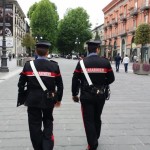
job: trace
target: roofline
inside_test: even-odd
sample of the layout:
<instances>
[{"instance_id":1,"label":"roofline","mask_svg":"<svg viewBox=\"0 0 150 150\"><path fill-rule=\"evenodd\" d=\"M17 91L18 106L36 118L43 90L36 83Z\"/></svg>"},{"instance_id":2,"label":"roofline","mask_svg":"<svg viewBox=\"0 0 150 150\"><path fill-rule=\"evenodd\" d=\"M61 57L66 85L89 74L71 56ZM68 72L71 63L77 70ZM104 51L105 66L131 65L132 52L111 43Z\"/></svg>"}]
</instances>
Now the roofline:
<instances>
[{"instance_id":1,"label":"roofline","mask_svg":"<svg viewBox=\"0 0 150 150\"><path fill-rule=\"evenodd\" d=\"M6 5L8 3L12 4L16 4L17 8L18 7L22 14L25 19L26 17L26 15L24 13L17 0L6 0ZM1 2L0 1L0 3L1 3Z\"/></svg>"},{"instance_id":2,"label":"roofline","mask_svg":"<svg viewBox=\"0 0 150 150\"><path fill-rule=\"evenodd\" d=\"M122 1L124 0L112 0L109 4L102 9L102 10L104 14L108 12L106 11L109 11L112 7L116 5Z\"/></svg>"},{"instance_id":3,"label":"roofline","mask_svg":"<svg viewBox=\"0 0 150 150\"><path fill-rule=\"evenodd\" d=\"M95 28L90 31L93 31L98 28L104 25L104 23L100 25L95 27Z\"/></svg>"}]
</instances>

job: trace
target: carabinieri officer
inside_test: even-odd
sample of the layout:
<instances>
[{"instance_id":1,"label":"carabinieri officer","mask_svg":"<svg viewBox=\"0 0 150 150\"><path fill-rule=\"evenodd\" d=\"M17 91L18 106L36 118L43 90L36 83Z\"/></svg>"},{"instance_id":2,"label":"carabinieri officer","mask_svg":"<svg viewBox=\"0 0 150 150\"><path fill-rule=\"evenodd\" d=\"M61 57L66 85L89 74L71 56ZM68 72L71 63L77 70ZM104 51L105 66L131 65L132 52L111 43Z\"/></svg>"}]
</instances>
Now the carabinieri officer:
<instances>
[{"instance_id":1,"label":"carabinieri officer","mask_svg":"<svg viewBox=\"0 0 150 150\"><path fill-rule=\"evenodd\" d=\"M63 83L59 67L57 62L51 61L50 62L47 58L48 52L51 44L47 41L41 41L36 44L36 52L38 56L38 57L34 62L35 67L37 70L43 82L47 88L49 92L55 93L55 101L50 101L48 105L44 98L43 99L44 92L36 78L32 70L29 62L26 62L22 72L20 74L20 78L18 84L19 89L19 93L20 93L25 89L23 89L25 84L27 83L28 95L25 104L27 106L29 130L30 130L30 136L34 150L52 150L54 146L53 124L53 110L55 106L59 107L61 103L63 92Z\"/></svg>"},{"instance_id":2,"label":"carabinieri officer","mask_svg":"<svg viewBox=\"0 0 150 150\"><path fill-rule=\"evenodd\" d=\"M90 87L84 74L79 62L78 63L74 72L72 80L72 97L75 102L79 101L78 93L79 95L79 90L81 90L80 94L80 98L82 111L85 130L88 144L88 146L87 150L96 150L98 146L98 140L100 136L102 122L101 121L101 116L106 97L105 98L105 93L101 94L98 96L91 93L91 87ZM105 92L105 85L108 85L112 83L115 79L113 71L111 66L109 62L106 58L100 57L98 55L100 47L100 41L97 41L91 40L87 42L89 55L83 59L84 64L87 71L92 82L95 87L100 89Z\"/></svg>"}]
</instances>

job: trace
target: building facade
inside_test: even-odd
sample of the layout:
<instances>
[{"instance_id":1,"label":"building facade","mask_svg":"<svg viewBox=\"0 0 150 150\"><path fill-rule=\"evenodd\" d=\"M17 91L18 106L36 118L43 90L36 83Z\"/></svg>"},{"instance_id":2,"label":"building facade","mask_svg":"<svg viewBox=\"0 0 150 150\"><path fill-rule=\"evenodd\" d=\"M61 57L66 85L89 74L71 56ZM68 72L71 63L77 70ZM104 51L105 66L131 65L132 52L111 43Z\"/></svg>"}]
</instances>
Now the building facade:
<instances>
[{"instance_id":1,"label":"building facade","mask_svg":"<svg viewBox=\"0 0 150 150\"><path fill-rule=\"evenodd\" d=\"M102 24L100 25L95 27L92 31L92 39L96 39L101 40L102 44L101 42L101 49L100 54L101 56L105 56L106 55L105 52L105 47L104 43L105 45L104 38L104 24Z\"/></svg>"},{"instance_id":2,"label":"building facade","mask_svg":"<svg viewBox=\"0 0 150 150\"><path fill-rule=\"evenodd\" d=\"M140 51L141 45L137 45L134 43L134 39L135 31L139 24L143 23L147 23L150 24L150 0L113 0L103 9L104 15L104 40L106 47L107 57L111 56L114 57L118 52L123 58L126 54L130 57L131 61L135 55L139 57L141 56ZM149 51L144 54L147 59L150 58L150 49L150 45L148 45L149 49Z\"/></svg>"},{"instance_id":3,"label":"building facade","mask_svg":"<svg viewBox=\"0 0 150 150\"><path fill-rule=\"evenodd\" d=\"M26 32L26 24L25 17L26 17L17 1L18 0L10 0L8 1L6 0L5 18L6 22L5 34L6 36L6 49L8 54L9 52L13 53L17 56L18 56L26 51L25 50L22 46L21 43L22 43L22 39ZM3 5L1 1L0 6L0 54L2 54L2 49L3 31Z\"/></svg>"}]
</instances>

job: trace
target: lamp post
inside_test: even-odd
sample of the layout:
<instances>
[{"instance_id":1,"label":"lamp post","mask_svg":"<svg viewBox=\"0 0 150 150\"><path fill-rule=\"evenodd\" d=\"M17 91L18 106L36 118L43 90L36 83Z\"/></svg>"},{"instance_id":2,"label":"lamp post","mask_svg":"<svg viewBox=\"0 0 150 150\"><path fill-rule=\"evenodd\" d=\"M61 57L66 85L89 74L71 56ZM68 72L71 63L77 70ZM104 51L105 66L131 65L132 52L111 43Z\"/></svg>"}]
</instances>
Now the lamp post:
<instances>
[{"instance_id":1,"label":"lamp post","mask_svg":"<svg viewBox=\"0 0 150 150\"><path fill-rule=\"evenodd\" d=\"M37 42L43 39L43 37L38 35L35 37L36 41Z\"/></svg>"},{"instance_id":2,"label":"lamp post","mask_svg":"<svg viewBox=\"0 0 150 150\"><path fill-rule=\"evenodd\" d=\"M7 62L6 51L6 42L5 29L6 25L5 22L6 24L5 17L5 12L6 4L6 0L3 0L3 35L2 46L2 50L1 65L0 72L9 72L9 70L7 66Z\"/></svg>"},{"instance_id":3,"label":"lamp post","mask_svg":"<svg viewBox=\"0 0 150 150\"><path fill-rule=\"evenodd\" d=\"M78 47L80 43L79 39L78 38L77 36L75 43L77 46L77 52L79 55L79 51Z\"/></svg>"}]
</instances>

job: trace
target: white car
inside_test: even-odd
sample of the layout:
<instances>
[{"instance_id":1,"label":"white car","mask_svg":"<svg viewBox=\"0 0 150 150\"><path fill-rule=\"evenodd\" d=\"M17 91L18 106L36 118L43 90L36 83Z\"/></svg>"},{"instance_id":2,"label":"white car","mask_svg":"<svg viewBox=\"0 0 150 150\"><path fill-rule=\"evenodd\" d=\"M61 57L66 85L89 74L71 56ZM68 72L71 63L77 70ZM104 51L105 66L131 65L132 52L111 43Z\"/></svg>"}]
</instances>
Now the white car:
<instances>
[{"instance_id":1,"label":"white car","mask_svg":"<svg viewBox=\"0 0 150 150\"><path fill-rule=\"evenodd\" d=\"M50 54L48 54L47 58L50 59L52 58L52 55Z\"/></svg>"},{"instance_id":2,"label":"white car","mask_svg":"<svg viewBox=\"0 0 150 150\"><path fill-rule=\"evenodd\" d=\"M72 55L72 59L77 59L77 55Z\"/></svg>"}]
</instances>

